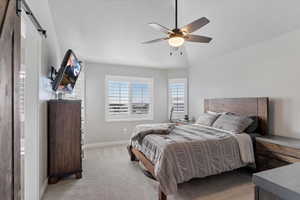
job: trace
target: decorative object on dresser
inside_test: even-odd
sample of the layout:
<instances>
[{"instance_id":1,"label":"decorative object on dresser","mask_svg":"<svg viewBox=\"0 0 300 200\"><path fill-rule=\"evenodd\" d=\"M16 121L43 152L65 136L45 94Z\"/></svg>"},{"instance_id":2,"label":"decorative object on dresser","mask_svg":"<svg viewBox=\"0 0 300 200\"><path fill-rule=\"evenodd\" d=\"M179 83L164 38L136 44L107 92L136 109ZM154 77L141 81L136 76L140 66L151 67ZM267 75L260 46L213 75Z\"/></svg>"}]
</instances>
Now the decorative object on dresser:
<instances>
[{"instance_id":1,"label":"decorative object on dresser","mask_svg":"<svg viewBox=\"0 0 300 200\"><path fill-rule=\"evenodd\" d=\"M57 183L60 178L71 175L75 174L76 178L78 179L82 177L82 159L81 136L81 100L49 100L48 103L48 168L49 184L53 184Z\"/></svg>"},{"instance_id":2,"label":"decorative object on dresser","mask_svg":"<svg viewBox=\"0 0 300 200\"><path fill-rule=\"evenodd\" d=\"M290 165L258 173L253 175L253 181L255 185L255 200L300 200L300 163Z\"/></svg>"},{"instance_id":3,"label":"decorative object on dresser","mask_svg":"<svg viewBox=\"0 0 300 200\"><path fill-rule=\"evenodd\" d=\"M273 136L269 135L271 136L257 137L256 136L256 141L255 150L257 169L260 171L274 168L298 162L300 162L300 139L297 139L279 136Z\"/></svg>"}]
</instances>

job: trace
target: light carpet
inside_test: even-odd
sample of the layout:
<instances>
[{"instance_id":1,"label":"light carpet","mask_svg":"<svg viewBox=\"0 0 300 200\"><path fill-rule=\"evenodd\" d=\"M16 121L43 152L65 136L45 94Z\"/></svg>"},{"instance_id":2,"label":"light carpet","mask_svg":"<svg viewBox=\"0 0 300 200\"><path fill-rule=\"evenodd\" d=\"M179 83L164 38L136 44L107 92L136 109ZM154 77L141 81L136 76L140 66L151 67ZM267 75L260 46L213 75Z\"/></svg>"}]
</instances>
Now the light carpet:
<instances>
[{"instance_id":1,"label":"light carpet","mask_svg":"<svg viewBox=\"0 0 300 200\"><path fill-rule=\"evenodd\" d=\"M158 183L144 176L139 167L138 163L134 162L130 162L126 148L123 146L108 147L90 150L85 151L85 158L83 161L83 179L77 180L72 177L61 181L57 184L53 185L49 185L44 196L43 200L158 200ZM179 185L179 190L177 194L168 196L168 200L254 200L254 186L251 182L251 174L246 170L237 170L237 171L226 173L219 175L195 180Z\"/></svg>"}]
</instances>

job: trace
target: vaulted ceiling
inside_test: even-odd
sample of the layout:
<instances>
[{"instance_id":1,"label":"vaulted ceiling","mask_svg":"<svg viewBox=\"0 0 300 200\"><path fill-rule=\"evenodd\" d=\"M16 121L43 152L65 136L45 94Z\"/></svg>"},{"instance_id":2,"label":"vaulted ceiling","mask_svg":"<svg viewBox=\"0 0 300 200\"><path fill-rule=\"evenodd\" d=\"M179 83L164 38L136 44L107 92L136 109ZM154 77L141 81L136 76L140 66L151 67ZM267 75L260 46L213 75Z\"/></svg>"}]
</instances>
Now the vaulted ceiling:
<instances>
[{"instance_id":1,"label":"vaulted ceiling","mask_svg":"<svg viewBox=\"0 0 300 200\"><path fill-rule=\"evenodd\" d=\"M179 0L180 25L184 25L203 16L207 17L211 22L196 33L213 37L213 41L209 44L186 43L184 49L184 56L169 56L170 49L166 42L146 45L142 45L141 42L162 37L163 35L147 26L147 22L157 22L170 28L174 27L174 0L62 0L50 0L49 3L51 8L55 26L61 48L63 51L69 48L74 49L81 59L96 62L147 67L169 68L186 67L191 63L201 62L267 40L271 39L280 35L300 28L300 0L228 0L224 1L216 0Z\"/></svg>"}]
</instances>

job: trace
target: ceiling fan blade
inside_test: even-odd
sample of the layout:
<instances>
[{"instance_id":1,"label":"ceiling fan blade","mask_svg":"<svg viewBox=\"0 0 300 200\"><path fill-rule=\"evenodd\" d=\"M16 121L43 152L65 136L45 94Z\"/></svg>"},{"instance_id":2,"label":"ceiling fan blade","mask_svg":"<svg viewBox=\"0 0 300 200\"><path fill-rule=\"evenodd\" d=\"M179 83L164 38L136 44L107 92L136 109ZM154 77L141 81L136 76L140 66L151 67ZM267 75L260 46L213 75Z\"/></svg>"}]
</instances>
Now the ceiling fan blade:
<instances>
[{"instance_id":1,"label":"ceiling fan blade","mask_svg":"<svg viewBox=\"0 0 300 200\"><path fill-rule=\"evenodd\" d=\"M170 38L161 38L157 39L149 41L144 42L141 44L147 44L154 43L162 41L169 39Z\"/></svg>"},{"instance_id":2,"label":"ceiling fan blade","mask_svg":"<svg viewBox=\"0 0 300 200\"><path fill-rule=\"evenodd\" d=\"M187 25L180 29L184 32L189 33L190 33L194 32L204 26L210 22L206 17L203 17L199 19L194 21L191 23Z\"/></svg>"},{"instance_id":3,"label":"ceiling fan blade","mask_svg":"<svg viewBox=\"0 0 300 200\"><path fill-rule=\"evenodd\" d=\"M195 42L205 43L209 43L212 39L212 38L204 36L196 35L189 35L185 37L186 41Z\"/></svg>"},{"instance_id":4,"label":"ceiling fan blade","mask_svg":"<svg viewBox=\"0 0 300 200\"><path fill-rule=\"evenodd\" d=\"M164 33L168 34L172 34L173 32L173 31L157 23L149 23L148 25L156 30L157 30Z\"/></svg>"}]
</instances>

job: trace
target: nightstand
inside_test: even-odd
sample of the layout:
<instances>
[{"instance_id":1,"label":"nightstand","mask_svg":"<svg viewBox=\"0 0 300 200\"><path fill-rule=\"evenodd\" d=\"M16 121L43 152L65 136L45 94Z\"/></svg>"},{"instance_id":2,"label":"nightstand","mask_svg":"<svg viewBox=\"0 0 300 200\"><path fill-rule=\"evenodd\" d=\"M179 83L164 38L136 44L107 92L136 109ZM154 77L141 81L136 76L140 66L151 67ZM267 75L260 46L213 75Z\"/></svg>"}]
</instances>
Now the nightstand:
<instances>
[{"instance_id":1,"label":"nightstand","mask_svg":"<svg viewBox=\"0 0 300 200\"><path fill-rule=\"evenodd\" d=\"M297 139L279 136L266 136L264 137L260 136L256 138L255 151L256 159L256 163L258 171L262 171L264 170L271 169L283 166L294 163L300 162L300 139Z\"/></svg>"}]
</instances>

